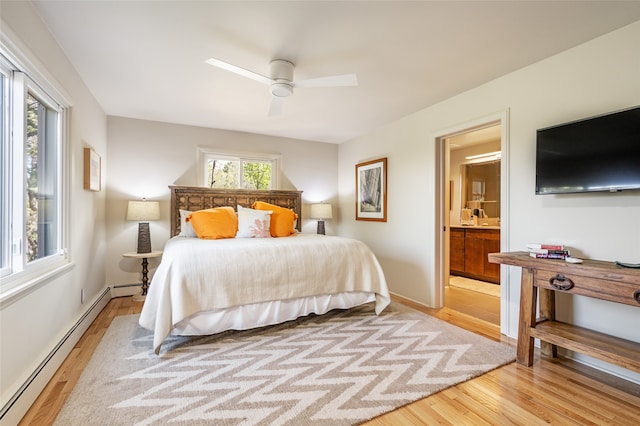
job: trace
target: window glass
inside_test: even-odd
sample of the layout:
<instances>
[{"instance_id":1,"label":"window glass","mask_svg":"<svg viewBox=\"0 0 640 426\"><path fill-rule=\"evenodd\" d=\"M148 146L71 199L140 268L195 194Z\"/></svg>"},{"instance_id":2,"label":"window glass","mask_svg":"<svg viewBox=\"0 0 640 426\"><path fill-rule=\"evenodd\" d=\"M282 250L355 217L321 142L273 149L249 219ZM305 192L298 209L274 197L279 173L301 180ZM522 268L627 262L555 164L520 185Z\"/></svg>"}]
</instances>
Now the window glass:
<instances>
[{"instance_id":1,"label":"window glass","mask_svg":"<svg viewBox=\"0 0 640 426\"><path fill-rule=\"evenodd\" d=\"M243 179L243 183L242 187L245 189L255 189L266 190L271 189L272 163L264 161L242 161Z\"/></svg>"},{"instance_id":2,"label":"window glass","mask_svg":"<svg viewBox=\"0 0 640 426\"><path fill-rule=\"evenodd\" d=\"M207 182L209 182L209 187L214 188L239 188L240 174L239 175L240 165L240 161L227 160L218 158L219 159L209 159L207 163Z\"/></svg>"},{"instance_id":3,"label":"window glass","mask_svg":"<svg viewBox=\"0 0 640 426\"><path fill-rule=\"evenodd\" d=\"M57 112L49 108L39 99L29 92L26 99L27 109L27 118L25 160L25 210L26 260L29 262L57 253L57 176Z\"/></svg>"},{"instance_id":4,"label":"window glass","mask_svg":"<svg viewBox=\"0 0 640 426\"><path fill-rule=\"evenodd\" d=\"M200 151L204 162L204 184L210 188L243 189L249 189L268 190L277 188L276 179L278 160L273 156L265 158L255 158L246 156L234 156L226 154L219 154L212 152L206 152Z\"/></svg>"}]
</instances>

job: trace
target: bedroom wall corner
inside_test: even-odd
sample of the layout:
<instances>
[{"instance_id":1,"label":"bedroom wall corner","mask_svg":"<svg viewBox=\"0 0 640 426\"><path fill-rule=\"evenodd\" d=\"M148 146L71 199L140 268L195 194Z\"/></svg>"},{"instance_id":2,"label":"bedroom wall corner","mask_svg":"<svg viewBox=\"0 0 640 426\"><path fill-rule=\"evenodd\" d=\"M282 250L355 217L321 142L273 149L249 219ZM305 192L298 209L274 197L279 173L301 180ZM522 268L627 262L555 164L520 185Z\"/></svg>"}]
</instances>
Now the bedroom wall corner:
<instances>
[{"instance_id":1,"label":"bedroom wall corner","mask_svg":"<svg viewBox=\"0 0 640 426\"><path fill-rule=\"evenodd\" d=\"M55 371L58 363L66 357L62 352L50 359L46 370L39 370L39 366L45 361L63 338L88 311L92 302L105 290L105 218L106 196L104 191L96 192L83 190L83 149L90 145L102 158L103 165L108 163L106 144L106 116L74 68L40 19L31 2L2 2L2 35L12 38L12 44L18 47L23 55L69 96L71 103L68 132L69 222L68 245L70 265L59 274L40 281L28 291L22 293L0 306L0 405L3 409L2 417L20 418L24 413L19 412L26 399L7 406L14 396L28 398L37 396L48 380L47 375ZM108 178L104 167L102 171L102 183ZM19 391L26 383L31 383L26 391ZM84 289L85 303L81 302L81 293ZM38 380L29 381L35 373Z\"/></svg>"},{"instance_id":2,"label":"bedroom wall corner","mask_svg":"<svg viewBox=\"0 0 640 426\"><path fill-rule=\"evenodd\" d=\"M125 221L127 201L143 197L160 202L161 218L150 223L153 250L161 250L170 236L169 213L170 203L169 185L201 186L197 173L197 147L204 146L230 151L277 154L281 155L281 189L302 190L302 209L303 233L316 233L316 222L309 219L310 204L321 201L332 203L334 207L334 219L326 221L327 234L335 234L339 215L337 208L337 168L338 148L335 144L298 140L224 130L108 116L109 181L106 188L107 208L106 214L108 251L107 256L107 283L115 287L114 294L121 295L136 294L140 291L139 287L119 287L140 282L141 266L138 259L124 259L121 254L136 250L137 223ZM151 278L161 259L149 259Z\"/></svg>"}]
</instances>

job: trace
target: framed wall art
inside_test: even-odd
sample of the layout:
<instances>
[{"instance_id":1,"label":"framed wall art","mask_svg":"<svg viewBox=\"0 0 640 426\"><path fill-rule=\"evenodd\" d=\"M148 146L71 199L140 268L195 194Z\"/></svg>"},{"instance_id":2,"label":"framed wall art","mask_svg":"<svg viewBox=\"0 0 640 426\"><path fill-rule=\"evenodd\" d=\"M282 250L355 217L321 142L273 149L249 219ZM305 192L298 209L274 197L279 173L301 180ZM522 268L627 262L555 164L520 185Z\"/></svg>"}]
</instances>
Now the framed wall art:
<instances>
[{"instance_id":1,"label":"framed wall art","mask_svg":"<svg viewBox=\"0 0 640 426\"><path fill-rule=\"evenodd\" d=\"M387 158L379 159L362 163L356 165L356 220L387 222Z\"/></svg>"},{"instance_id":2,"label":"framed wall art","mask_svg":"<svg viewBox=\"0 0 640 426\"><path fill-rule=\"evenodd\" d=\"M95 191L100 191L101 187L101 157L91 148L84 148L84 189Z\"/></svg>"}]
</instances>

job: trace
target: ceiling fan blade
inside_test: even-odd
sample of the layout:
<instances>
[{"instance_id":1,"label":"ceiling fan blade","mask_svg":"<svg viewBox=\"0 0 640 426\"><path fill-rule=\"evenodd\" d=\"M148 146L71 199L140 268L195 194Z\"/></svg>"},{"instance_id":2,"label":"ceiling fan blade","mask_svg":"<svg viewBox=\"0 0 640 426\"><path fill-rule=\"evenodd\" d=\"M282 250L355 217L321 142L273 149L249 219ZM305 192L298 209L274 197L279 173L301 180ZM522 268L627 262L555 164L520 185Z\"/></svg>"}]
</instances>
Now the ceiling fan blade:
<instances>
[{"instance_id":1,"label":"ceiling fan blade","mask_svg":"<svg viewBox=\"0 0 640 426\"><path fill-rule=\"evenodd\" d=\"M323 77L298 81L294 83L295 87L335 87L356 86L358 85L357 76L356 74L346 74L344 75L340 75Z\"/></svg>"},{"instance_id":2,"label":"ceiling fan blade","mask_svg":"<svg viewBox=\"0 0 640 426\"><path fill-rule=\"evenodd\" d=\"M281 114L284 101L283 97L272 96L268 114L269 117L277 116Z\"/></svg>"},{"instance_id":3,"label":"ceiling fan blade","mask_svg":"<svg viewBox=\"0 0 640 426\"><path fill-rule=\"evenodd\" d=\"M252 71L248 70L242 68L228 63L214 58L207 59L205 62L211 65L237 74L260 82L266 84L270 84L274 81L272 79Z\"/></svg>"}]
</instances>

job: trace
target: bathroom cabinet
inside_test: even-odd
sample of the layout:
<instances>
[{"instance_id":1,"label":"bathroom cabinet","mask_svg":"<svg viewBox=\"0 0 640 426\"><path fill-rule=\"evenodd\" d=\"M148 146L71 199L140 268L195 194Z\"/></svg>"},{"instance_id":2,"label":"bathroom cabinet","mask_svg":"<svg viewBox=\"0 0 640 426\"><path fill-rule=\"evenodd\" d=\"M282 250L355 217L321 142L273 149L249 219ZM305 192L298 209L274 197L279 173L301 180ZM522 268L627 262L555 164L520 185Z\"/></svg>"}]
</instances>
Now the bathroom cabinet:
<instances>
[{"instance_id":1,"label":"bathroom cabinet","mask_svg":"<svg viewBox=\"0 0 640 426\"><path fill-rule=\"evenodd\" d=\"M450 274L489 282L499 284L500 280L500 268L498 264L488 262L488 254L500 252L500 229L483 227L452 227L450 234Z\"/></svg>"},{"instance_id":2,"label":"bathroom cabinet","mask_svg":"<svg viewBox=\"0 0 640 426\"><path fill-rule=\"evenodd\" d=\"M461 272L464 272L464 259L465 237L465 230L460 228L451 228L450 233L450 257L450 270L452 274L455 271L457 275Z\"/></svg>"}]
</instances>

